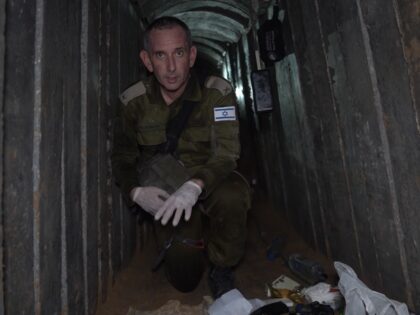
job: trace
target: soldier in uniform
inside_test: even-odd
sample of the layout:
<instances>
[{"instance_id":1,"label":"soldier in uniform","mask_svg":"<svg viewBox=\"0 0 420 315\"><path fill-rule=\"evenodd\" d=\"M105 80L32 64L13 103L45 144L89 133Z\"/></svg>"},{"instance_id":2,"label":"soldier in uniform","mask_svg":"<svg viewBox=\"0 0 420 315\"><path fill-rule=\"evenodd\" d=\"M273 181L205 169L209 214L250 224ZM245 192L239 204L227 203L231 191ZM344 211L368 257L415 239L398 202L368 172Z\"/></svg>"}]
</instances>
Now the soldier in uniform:
<instances>
[{"instance_id":1,"label":"soldier in uniform","mask_svg":"<svg viewBox=\"0 0 420 315\"><path fill-rule=\"evenodd\" d=\"M240 262L245 249L247 211L250 206L250 189L245 179L235 170L240 151L238 114L233 89L229 82L217 76L209 76L202 85L192 70L197 54L196 48L192 43L190 31L185 23L174 17L161 17L150 24L144 35L144 48L140 53L140 57L145 66L153 75L129 88L121 94L121 113L116 119L114 129L114 144L112 156L112 167L117 182L129 206L136 204L154 217L158 235L164 251L164 267L167 278L174 287L183 292L191 291L198 285L205 268L205 255L210 263L208 280L211 291L215 298L234 288L233 268ZM189 178L172 193L151 185L140 186L137 170L154 156L158 148L168 140L166 130L168 125L188 100L194 102L194 106L180 135L173 155L185 168Z\"/></svg>"}]
</instances>

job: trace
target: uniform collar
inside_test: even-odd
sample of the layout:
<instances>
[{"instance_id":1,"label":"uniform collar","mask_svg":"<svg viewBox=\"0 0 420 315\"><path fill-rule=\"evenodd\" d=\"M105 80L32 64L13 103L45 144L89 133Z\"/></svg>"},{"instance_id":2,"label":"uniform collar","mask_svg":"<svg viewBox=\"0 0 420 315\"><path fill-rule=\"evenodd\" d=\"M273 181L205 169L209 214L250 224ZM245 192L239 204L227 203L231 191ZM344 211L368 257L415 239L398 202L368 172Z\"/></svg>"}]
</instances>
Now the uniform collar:
<instances>
[{"instance_id":1,"label":"uniform collar","mask_svg":"<svg viewBox=\"0 0 420 315\"><path fill-rule=\"evenodd\" d=\"M192 71L185 90L183 94L173 103L178 103L179 100L200 101L202 96L201 88L197 76L193 70ZM150 88L149 97L152 103L166 104L164 101L160 91L160 87L159 83L156 78L152 75L148 80L150 84Z\"/></svg>"}]
</instances>

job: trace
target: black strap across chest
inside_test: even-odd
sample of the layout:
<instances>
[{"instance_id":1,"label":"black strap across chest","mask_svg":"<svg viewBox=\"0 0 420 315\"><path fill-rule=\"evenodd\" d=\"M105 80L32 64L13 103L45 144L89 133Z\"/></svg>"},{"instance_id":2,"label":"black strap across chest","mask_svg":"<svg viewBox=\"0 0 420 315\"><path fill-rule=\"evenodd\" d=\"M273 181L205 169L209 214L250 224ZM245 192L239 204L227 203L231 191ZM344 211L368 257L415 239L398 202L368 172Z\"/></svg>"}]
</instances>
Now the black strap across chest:
<instances>
[{"instance_id":1,"label":"black strap across chest","mask_svg":"<svg viewBox=\"0 0 420 315\"><path fill-rule=\"evenodd\" d=\"M172 154L176 149L178 142L179 137L186 124L191 113L194 108L199 102L193 101L184 100L181 108L174 118L169 121L166 128L166 134L167 142L163 143L158 147L157 151L164 154L167 153Z\"/></svg>"}]
</instances>

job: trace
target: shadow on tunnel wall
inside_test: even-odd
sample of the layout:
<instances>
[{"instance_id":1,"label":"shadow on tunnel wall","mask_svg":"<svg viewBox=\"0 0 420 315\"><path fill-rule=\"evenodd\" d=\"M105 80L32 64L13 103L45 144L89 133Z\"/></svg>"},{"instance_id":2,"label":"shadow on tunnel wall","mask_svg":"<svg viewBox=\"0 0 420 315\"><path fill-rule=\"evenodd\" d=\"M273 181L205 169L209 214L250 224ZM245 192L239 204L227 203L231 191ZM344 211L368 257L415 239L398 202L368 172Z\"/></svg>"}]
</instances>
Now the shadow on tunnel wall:
<instances>
[{"instance_id":1,"label":"shadow on tunnel wall","mask_svg":"<svg viewBox=\"0 0 420 315\"><path fill-rule=\"evenodd\" d=\"M344 1L285 1L293 46L291 53L273 66L278 96L278 105L263 121L271 126L267 129L260 128L258 138L259 150L265 158L262 163L270 193L277 209L282 209L311 246L335 260L339 260L351 265L368 285L394 299L405 302L413 309L420 310L420 272L418 242L420 238L420 183L420 138L419 113L420 103L419 40L420 18L418 14L419 1ZM271 176L278 171L279 176ZM281 200L275 198L281 194Z\"/></svg>"}]
</instances>

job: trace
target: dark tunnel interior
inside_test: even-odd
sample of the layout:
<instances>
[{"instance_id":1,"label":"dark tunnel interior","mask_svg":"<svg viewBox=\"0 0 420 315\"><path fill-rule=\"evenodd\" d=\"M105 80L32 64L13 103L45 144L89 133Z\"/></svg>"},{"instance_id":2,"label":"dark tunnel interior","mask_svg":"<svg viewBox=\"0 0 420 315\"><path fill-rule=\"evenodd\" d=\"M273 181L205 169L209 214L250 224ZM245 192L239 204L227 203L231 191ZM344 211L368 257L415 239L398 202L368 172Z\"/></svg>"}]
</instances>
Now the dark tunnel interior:
<instances>
[{"instance_id":1,"label":"dark tunnel interior","mask_svg":"<svg viewBox=\"0 0 420 315\"><path fill-rule=\"evenodd\" d=\"M0 0L0 206L0 314L95 314L99 306L105 303L119 274L124 271L137 253L144 231L126 205L113 179L110 158L113 145L112 128L120 104L118 97L127 88L148 75L139 58L144 29L155 18L166 15L175 16L189 25L198 52L195 69L202 81L209 75L221 76L232 82L239 108L241 151L238 167L258 194L270 203L273 213L284 217L309 247L331 261L341 261L350 266L369 287L407 305L412 312L420 312L420 95L420 0L337 0L333 1L277 0L83 0L65 1L43 0Z\"/></svg>"}]
</instances>

